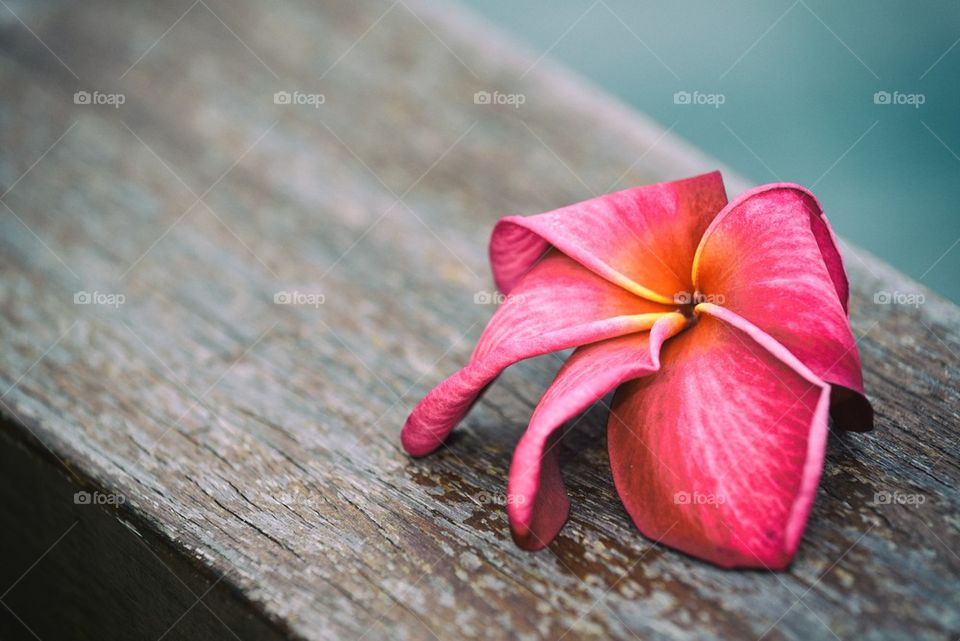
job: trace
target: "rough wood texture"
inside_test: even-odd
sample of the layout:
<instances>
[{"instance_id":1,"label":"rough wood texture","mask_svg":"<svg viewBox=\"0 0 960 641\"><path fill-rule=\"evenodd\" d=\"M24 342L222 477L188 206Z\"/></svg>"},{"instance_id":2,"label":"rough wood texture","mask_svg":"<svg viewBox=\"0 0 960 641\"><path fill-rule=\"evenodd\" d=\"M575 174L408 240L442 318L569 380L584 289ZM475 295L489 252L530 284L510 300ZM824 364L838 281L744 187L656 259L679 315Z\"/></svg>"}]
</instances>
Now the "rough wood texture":
<instances>
[{"instance_id":1,"label":"rough wood texture","mask_svg":"<svg viewBox=\"0 0 960 641\"><path fill-rule=\"evenodd\" d=\"M66 472L77 485L126 497L121 508L105 508L221 581L279 634L308 639L614 638L941 639L960 634L957 462L960 311L864 254L845 248L854 289L852 316L878 421L874 434L832 437L821 488L796 562L788 574L722 571L653 544L637 533L615 496L605 450L603 408L588 412L563 445L573 505L571 521L550 549L533 555L513 547L501 504L512 447L560 361L549 356L512 368L490 390L444 450L422 461L409 460L399 448L398 431L413 402L466 359L492 307L473 304L474 292L492 289L484 247L494 220L507 213L535 213L615 188L689 175L715 166L638 116L543 61L524 76L533 59L457 9L409 0L269 3L184 0L180 2L25 3L10 5L62 62L6 11L0 22L0 193L0 270L0 379L6 435L43 454L52 475ZM522 107L473 104L479 90L524 93ZM124 93L123 106L73 104L77 90ZM320 107L273 104L276 91L324 94ZM878 291L925 294L923 306L873 304ZM119 307L73 304L78 291L125 295ZM281 290L324 295L320 306L273 304ZM21 575L39 556L4 553L4 577ZM120 583L115 602L136 616L137 603ZM117 565L141 572L133 557L118 554ZM155 599L193 601L157 588ZM26 580L2 600L13 608ZM73 510L73 492L63 491L61 508ZM241 626L238 637L262 636L251 626ZM877 494L909 502L878 505ZM76 529L99 527L90 515ZM37 589L63 595L62 584Z\"/></svg>"},{"instance_id":2,"label":"rough wood texture","mask_svg":"<svg viewBox=\"0 0 960 641\"><path fill-rule=\"evenodd\" d=\"M0 544L5 554L0 566L4 608L0 608L0 639L101 641L105 639L202 639L210 641L234 640L234 631L244 639L279 641L287 636L249 604L248 599L217 574L205 568L147 528L137 526L122 513L70 500L78 489L74 477L59 467L51 456L40 456L5 425L0 435L0 500L3 507L3 526L0 530Z\"/></svg>"}]
</instances>

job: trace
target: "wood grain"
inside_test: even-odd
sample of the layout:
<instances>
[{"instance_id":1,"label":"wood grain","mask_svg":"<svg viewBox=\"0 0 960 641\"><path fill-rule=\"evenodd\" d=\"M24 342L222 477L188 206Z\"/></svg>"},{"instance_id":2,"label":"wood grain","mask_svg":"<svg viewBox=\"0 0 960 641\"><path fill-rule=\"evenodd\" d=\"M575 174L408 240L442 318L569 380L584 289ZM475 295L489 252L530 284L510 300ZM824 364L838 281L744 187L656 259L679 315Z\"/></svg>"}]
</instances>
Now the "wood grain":
<instances>
[{"instance_id":1,"label":"wood grain","mask_svg":"<svg viewBox=\"0 0 960 641\"><path fill-rule=\"evenodd\" d=\"M530 555L512 545L501 501L513 446L560 361L551 355L518 365L502 376L438 455L413 462L399 448L399 430L410 407L431 387L465 361L493 307L472 303L475 292L492 290L484 247L493 222L503 214L536 213L613 189L712 170L715 163L561 69L531 56L457 8L411 0L266 3L206 0L158 3L15 4L14 9L36 36L7 14L0 28L0 241L0 386L6 448L25 443L53 477L72 480L44 500L45 509L74 514L73 492L83 488L125 497L124 505L103 507L205 577L217 577L267 631L252 624L234 632L238 638L361 639L694 639L943 639L960 635L960 539L957 516L960 311L852 246L843 247L854 290L851 311L878 423L874 433L831 437L823 480L797 560L788 574L722 571L647 541L634 529L613 490L605 448L603 407L588 411L562 446L573 506L571 520L550 549ZM159 613L183 637L170 603L191 603L185 589L145 580ZM29 568L52 538L2 562L8 584ZM524 94L522 107L474 104L476 91ZM132 554L118 554L110 574L161 572ZM114 606L133 620L145 605L117 581ZM84 601L85 593L64 581L33 587L37 594ZM124 94L124 105L73 104L76 91ZM273 103L278 91L323 94L323 105ZM63 541L107 529L87 510ZM874 304L878 292L924 295L923 305ZM121 305L74 304L77 292L125 296ZM274 304L282 291L324 297L317 306ZM37 582L23 581L2 600L14 610ZM209 608L237 626L229 598L213 596ZM28 492L27 476L4 471L5 481ZM25 612L24 623L46 631L42 614ZM914 497L909 504L878 504L877 496ZM198 596L211 580L188 582ZM731 194L746 186L733 177Z\"/></svg>"}]
</instances>

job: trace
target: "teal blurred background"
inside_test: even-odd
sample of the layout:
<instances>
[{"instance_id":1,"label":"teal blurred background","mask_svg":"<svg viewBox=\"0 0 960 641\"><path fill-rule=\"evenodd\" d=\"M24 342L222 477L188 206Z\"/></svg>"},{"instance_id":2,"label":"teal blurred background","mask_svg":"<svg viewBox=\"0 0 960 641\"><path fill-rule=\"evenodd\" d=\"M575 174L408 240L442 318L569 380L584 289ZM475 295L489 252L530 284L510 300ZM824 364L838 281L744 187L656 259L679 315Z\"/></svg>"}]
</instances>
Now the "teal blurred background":
<instances>
[{"instance_id":1,"label":"teal blurred background","mask_svg":"<svg viewBox=\"0 0 960 641\"><path fill-rule=\"evenodd\" d=\"M468 5L526 44L584 75L751 180L760 183L782 180L810 186L821 200L837 232L952 300L960 302L960 68L960 1L913 1L835 2L811 0L768 2L686 0L670 3L630 2L626 0L463 0ZM692 102L724 104L675 104L674 93L688 92Z\"/></svg>"}]
</instances>

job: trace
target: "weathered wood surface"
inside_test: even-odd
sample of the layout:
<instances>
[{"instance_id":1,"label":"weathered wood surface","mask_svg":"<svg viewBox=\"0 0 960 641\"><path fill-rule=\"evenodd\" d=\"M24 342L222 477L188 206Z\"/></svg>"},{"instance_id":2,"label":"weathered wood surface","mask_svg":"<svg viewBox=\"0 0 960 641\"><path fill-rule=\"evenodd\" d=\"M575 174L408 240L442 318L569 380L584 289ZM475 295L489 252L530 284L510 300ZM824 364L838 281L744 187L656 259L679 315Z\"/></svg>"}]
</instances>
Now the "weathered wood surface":
<instances>
[{"instance_id":1,"label":"weathered wood surface","mask_svg":"<svg viewBox=\"0 0 960 641\"><path fill-rule=\"evenodd\" d=\"M122 507L85 508L117 515L164 558L173 553L210 580L152 590L174 638L187 635L168 603L191 605L216 578L229 594L204 601L239 638L380 639L616 638L939 639L960 635L960 537L957 514L960 312L870 257L844 247L854 289L852 317L878 422L873 434L832 437L821 488L797 559L788 574L722 571L653 544L637 533L614 494L605 449L603 407L587 412L563 445L573 505L571 520L551 548L533 555L513 547L501 504L512 447L560 361L549 356L513 367L490 390L444 450L420 462L408 459L398 445L399 428L414 401L465 360L492 307L473 304L474 292L491 289L484 245L494 220L508 213L535 213L615 188L689 175L715 166L646 121L544 61L524 76L533 59L457 9L410 0L270 3L185 0L165 3L11 4L24 25L0 8L0 270L0 387L6 449L25 443L58 480L37 512L74 514L73 492L84 488L124 496ZM3 579L13 586L1 600L12 612L32 594L83 600L83 586L28 581L76 537L96 538L102 519L80 510L76 527L32 567L56 536L24 542L26 553L4 552ZM479 90L524 93L523 107L473 104ZM73 104L77 90L124 93L123 106ZM324 94L321 106L273 104L277 90ZM922 306L873 304L879 291L925 294ZM73 304L78 291L125 295L119 307ZM324 295L320 306L273 304L281 290ZM43 639L59 636L42 614L28 608L20 618ZM135 618L143 604L121 580L113 604ZM109 575L151 573L133 555L119 554ZM10 466L2 472L8 487L36 491L36 483ZM229 614L231 594L273 632ZM30 636L4 607L5 634ZM913 501L877 505L877 494Z\"/></svg>"}]
</instances>

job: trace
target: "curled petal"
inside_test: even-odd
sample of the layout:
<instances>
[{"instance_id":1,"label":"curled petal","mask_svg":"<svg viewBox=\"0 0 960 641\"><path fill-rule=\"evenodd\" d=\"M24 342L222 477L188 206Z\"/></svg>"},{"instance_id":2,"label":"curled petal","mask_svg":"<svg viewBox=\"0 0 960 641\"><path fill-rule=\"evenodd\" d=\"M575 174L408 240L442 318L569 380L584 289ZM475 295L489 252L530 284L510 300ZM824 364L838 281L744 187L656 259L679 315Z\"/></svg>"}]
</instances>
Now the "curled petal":
<instances>
[{"instance_id":1,"label":"curled petal","mask_svg":"<svg viewBox=\"0 0 960 641\"><path fill-rule=\"evenodd\" d=\"M694 263L694 284L711 299L750 321L783 345L819 377L834 386L832 412L837 426L844 429L867 430L872 427L872 409L864 394L859 355L846 313L848 286L835 240L818 202L808 190L796 185L781 183L765 186L746 192L730 203L715 219L701 241Z\"/></svg>"},{"instance_id":2,"label":"curled petal","mask_svg":"<svg viewBox=\"0 0 960 641\"><path fill-rule=\"evenodd\" d=\"M436 449L467 412L483 390L508 366L520 360L609 338L649 329L657 318L673 308L644 300L601 278L562 254L551 252L537 264L499 307L482 335L468 364L436 387L416 406L407 420L401 436L404 449L413 456L423 456Z\"/></svg>"},{"instance_id":3,"label":"curled petal","mask_svg":"<svg viewBox=\"0 0 960 641\"><path fill-rule=\"evenodd\" d=\"M714 217L726 203L725 189L719 171L691 178L630 189L601 196L549 212L529 217L512 216L501 219L494 229L490 245L490 256L496 284L501 291L509 293L551 245L608 280L640 296L653 301L670 304L677 293L692 291L689 270L698 241Z\"/></svg>"},{"instance_id":4,"label":"curled petal","mask_svg":"<svg viewBox=\"0 0 960 641\"><path fill-rule=\"evenodd\" d=\"M569 502L560 471L556 445L559 438L559 430L564 423L586 409L625 381L655 372L660 367L659 354L662 343L683 328L685 320L681 314L671 313L664 315L656 321L650 331L610 339L578 348L563 366L537 406L528 428L516 448L511 467L507 499L507 509L514 541L522 548L534 550L544 547L554 538L567 518Z\"/></svg>"},{"instance_id":5,"label":"curled petal","mask_svg":"<svg viewBox=\"0 0 960 641\"><path fill-rule=\"evenodd\" d=\"M701 304L698 325L667 342L661 353L662 367L656 375L631 381L618 390L608 424L608 444L614 481L628 513L644 534L694 556L727 567L787 568L800 541L821 474L826 439L829 387L790 352L752 324L723 308Z\"/></svg>"}]
</instances>

